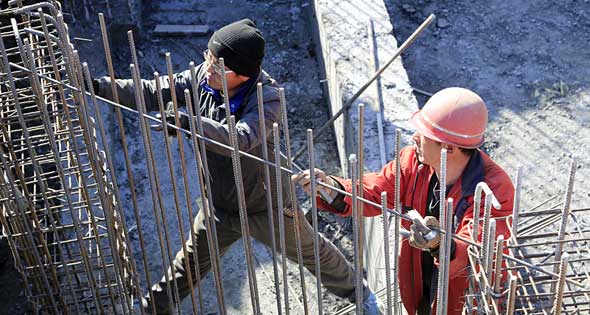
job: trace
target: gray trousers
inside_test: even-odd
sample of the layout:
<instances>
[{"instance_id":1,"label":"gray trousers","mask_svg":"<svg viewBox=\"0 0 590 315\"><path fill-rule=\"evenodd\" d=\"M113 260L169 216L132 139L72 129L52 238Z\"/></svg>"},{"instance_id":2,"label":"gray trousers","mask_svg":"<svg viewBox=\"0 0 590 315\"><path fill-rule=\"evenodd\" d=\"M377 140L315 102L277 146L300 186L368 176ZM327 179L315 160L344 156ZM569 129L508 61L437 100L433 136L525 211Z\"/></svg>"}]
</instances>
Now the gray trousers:
<instances>
[{"instance_id":1,"label":"gray trousers","mask_svg":"<svg viewBox=\"0 0 590 315\"><path fill-rule=\"evenodd\" d=\"M345 298L354 298L355 286L355 274L352 266L338 249L321 234L319 240L319 249L321 269L321 280L324 287L337 296ZM204 277L211 267L204 214L200 211L194 221L193 227L196 238L196 245L191 235L186 243L189 256L190 266L186 263L184 252L180 249L174 260L174 272L168 271L169 277L175 275L180 301L190 294L189 284L186 269L190 267L194 278L195 269L194 262L197 257L199 265L200 278ZM218 243L220 255L225 254L235 242L242 237L239 217L235 215L220 215L216 224ZM303 262L304 266L315 275L314 245L314 232L312 227L305 219L304 215L300 211L300 225ZM271 246L271 239L267 212L248 215L249 228L252 237L269 247ZM164 276L161 281L151 288L158 314L168 314L170 310L169 299L166 288L169 284L174 289L172 278L170 284ZM293 216L286 213L284 218L285 226L286 252L289 259L297 261L297 255L294 228L296 222ZM274 213L274 230L278 255L280 253L278 218L278 214ZM370 292L365 284L364 294L365 298ZM149 308L150 303L149 296L146 296ZM194 252L196 246L196 256Z\"/></svg>"}]
</instances>

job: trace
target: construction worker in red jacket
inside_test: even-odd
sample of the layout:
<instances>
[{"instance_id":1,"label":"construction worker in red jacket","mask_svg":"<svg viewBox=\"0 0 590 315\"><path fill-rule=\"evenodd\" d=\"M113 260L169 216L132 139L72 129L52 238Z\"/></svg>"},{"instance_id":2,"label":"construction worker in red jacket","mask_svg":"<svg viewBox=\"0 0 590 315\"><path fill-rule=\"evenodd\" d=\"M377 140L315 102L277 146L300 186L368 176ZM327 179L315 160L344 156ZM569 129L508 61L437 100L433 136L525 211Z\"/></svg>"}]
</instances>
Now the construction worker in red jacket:
<instances>
[{"instance_id":1,"label":"construction worker in red jacket","mask_svg":"<svg viewBox=\"0 0 590 315\"><path fill-rule=\"evenodd\" d=\"M403 240L399 255L399 268L398 275L401 297L408 314L435 314L440 234L429 240L424 237L431 227L439 227L439 181L441 148L447 148L447 167L446 174L447 198L454 199L454 232L465 239L471 239L474 208L474 192L478 182L485 182L491 189L501 205L500 209L492 209L492 217L503 217L511 215L514 195L514 188L507 173L479 148L483 143L488 118L487 107L481 98L470 90L455 87L444 89L432 96L421 110L414 113L411 120L417 131L413 135L414 145L403 148L400 153L401 178L400 183L400 194L403 213L415 208L425 219L424 227L417 222L402 221L402 225L412 233L409 239ZM467 248L469 244L453 239L449 272L449 289L447 314L461 314L465 301L469 268ZM396 161L390 161L380 172L367 174L362 178L364 197L380 205L382 191L387 192L389 208L394 208ZM327 193L317 197L319 208L344 216L352 215L351 198L334 190L321 187ZM323 171L315 169L315 179L351 193L351 181L335 176L327 176ZM292 177L310 195L310 172L308 170ZM380 208L364 204L364 216L376 216L381 214ZM497 233L509 238L509 232L504 220L498 220ZM479 211L483 215L483 206Z\"/></svg>"}]
</instances>

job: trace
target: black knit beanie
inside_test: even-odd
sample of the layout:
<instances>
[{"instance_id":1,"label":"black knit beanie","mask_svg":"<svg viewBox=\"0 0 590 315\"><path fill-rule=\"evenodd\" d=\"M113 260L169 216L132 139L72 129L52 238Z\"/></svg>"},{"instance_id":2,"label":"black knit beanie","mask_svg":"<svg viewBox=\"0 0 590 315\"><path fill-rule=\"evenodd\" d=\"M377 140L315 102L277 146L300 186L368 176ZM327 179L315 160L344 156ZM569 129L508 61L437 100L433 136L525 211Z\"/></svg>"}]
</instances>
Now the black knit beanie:
<instances>
[{"instance_id":1,"label":"black knit beanie","mask_svg":"<svg viewBox=\"0 0 590 315\"><path fill-rule=\"evenodd\" d=\"M260 31L250 19L244 19L222 27L216 31L211 37L208 43L208 48L215 57L219 58L223 58L226 66L238 74L250 77L258 76L264 55L265 45L264 39Z\"/></svg>"}]
</instances>

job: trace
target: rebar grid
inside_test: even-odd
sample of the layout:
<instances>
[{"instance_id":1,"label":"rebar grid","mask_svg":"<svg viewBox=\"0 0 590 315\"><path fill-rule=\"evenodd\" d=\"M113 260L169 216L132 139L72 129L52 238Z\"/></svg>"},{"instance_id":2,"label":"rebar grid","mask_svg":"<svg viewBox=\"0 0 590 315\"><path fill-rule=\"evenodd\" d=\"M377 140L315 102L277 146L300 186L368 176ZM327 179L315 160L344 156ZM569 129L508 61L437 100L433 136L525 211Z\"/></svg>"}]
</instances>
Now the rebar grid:
<instances>
[{"instance_id":1,"label":"rebar grid","mask_svg":"<svg viewBox=\"0 0 590 315\"><path fill-rule=\"evenodd\" d=\"M469 248L471 273L469 290L466 307L470 314L582 314L589 311L590 297L589 245L590 231L584 229L585 223L582 218L587 217L588 209L571 209L571 203L576 165L575 159L571 164L567 187L565 191L563 201L556 204L550 204L555 198L550 198L527 211L519 212L520 184L520 171L517 172L515 201L513 214L507 219L510 223L511 237L505 240L501 234L495 244L489 241L480 248L473 246ZM522 264L507 258L512 257L526 261L528 265ZM483 257L482 252L494 253L489 257ZM494 234L488 228L489 236Z\"/></svg>"}]
</instances>

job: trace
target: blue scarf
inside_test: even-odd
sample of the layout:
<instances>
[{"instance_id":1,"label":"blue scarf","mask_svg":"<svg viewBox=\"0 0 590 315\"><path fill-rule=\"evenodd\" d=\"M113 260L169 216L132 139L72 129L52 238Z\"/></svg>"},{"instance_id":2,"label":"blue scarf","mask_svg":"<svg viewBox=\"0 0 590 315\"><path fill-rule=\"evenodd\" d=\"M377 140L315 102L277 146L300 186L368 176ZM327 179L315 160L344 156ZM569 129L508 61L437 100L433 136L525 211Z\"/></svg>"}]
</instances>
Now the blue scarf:
<instances>
[{"instance_id":1,"label":"blue scarf","mask_svg":"<svg viewBox=\"0 0 590 315\"><path fill-rule=\"evenodd\" d=\"M244 101L246 94L250 89L256 81L254 77L252 77L247 81L246 81L235 95L229 99L230 114L235 114L239 109ZM206 78L201 81L200 85L207 93L211 94L215 101L222 102L223 98L220 91L213 88L207 84Z\"/></svg>"}]
</instances>

